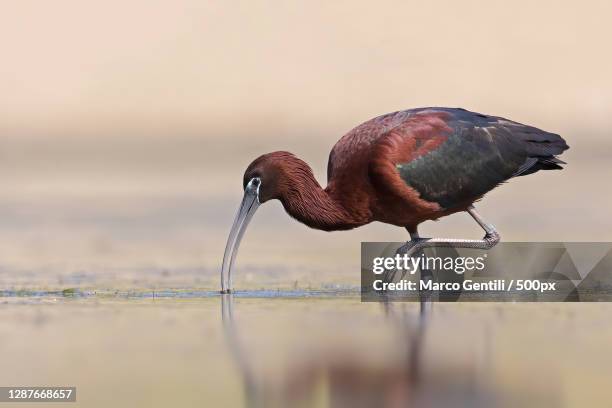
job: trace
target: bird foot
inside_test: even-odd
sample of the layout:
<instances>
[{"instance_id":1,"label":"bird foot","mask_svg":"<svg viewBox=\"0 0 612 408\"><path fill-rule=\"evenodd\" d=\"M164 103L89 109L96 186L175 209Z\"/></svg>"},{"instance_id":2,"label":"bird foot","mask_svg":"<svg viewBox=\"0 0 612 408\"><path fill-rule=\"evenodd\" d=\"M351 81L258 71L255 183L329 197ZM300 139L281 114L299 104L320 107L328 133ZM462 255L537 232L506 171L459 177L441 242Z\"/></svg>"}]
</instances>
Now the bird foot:
<instances>
[{"instance_id":1,"label":"bird foot","mask_svg":"<svg viewBox=\"0 0 612 408\"><path fill-rule=\"evenodd\" d=\"M500 242L501 238L494 226L486 222L478 213L473 205L466 208L468 213L479 225L485 232L485 236L480 240L459 239L447 238L421 238L415 228L410 230L411 240L396 250L396 254L412 256L421 253L424 249L433 247L452 248L482 249L487 250L493 247ZM383 278L385 282L392 282L395 277L396 270L386 271ZM405 275L406 271L403 269L400 281Z\"/></svg>"},{"instance_id":2,"label":"bird foot","mask_svg":"<svg viewBox=\"0 0 612 408\"><path fill-rule=\"evenodd\" d=\"M481 240L458 239L450 238L414 238L403 245L396 251L396 254L412 256L419 253L425 249L434 247L439 248L456 248L479 249L488 250L495 246L501 239L500 235L495 229L491 228ZM394 280L397 270L388 270L383 275L383 282L391 282ZM402 269L402 273L400 280L405 276L406 271Z\"/></svg>"},{"instance_id":3,"label":"bird foot","mask_svg":"<svg viewBox=\"0 0 612 408\"><path fill-rule=\"evenodd\" d=\"M489 249L493 247L502 239L497 231L493 230L486 233L482 240L478 240L445 238L418 238L415 244L411 246L407 253L410 256L417 251L432 247L445 248L457 248L480 249Z\"/></svg>"},{"instance_id":4,"label":"bird foot","mask_svg":"<svg viewBox=\"0 0 612 408\"><path fill-rule=\"evenodd\" d=\"M500 234L495 230L494 230L490 232L487 232L483 238L484 243L487 247L482 249L489 249L493 247L498 243L500 242L501 238Z\"/></svg>"}]
</instances>

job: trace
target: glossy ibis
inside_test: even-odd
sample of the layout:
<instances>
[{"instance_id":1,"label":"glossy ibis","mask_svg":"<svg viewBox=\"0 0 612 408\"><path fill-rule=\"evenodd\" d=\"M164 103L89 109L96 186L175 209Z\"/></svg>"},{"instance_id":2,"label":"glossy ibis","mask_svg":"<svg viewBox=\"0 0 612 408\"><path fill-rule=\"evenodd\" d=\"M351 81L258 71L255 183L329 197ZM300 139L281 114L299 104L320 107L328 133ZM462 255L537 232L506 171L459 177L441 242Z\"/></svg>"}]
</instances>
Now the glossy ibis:
<instances>
[{"instance_id":1,"label":"glossy ibis","mask_svg":"<svg viewBox=\"0 0 612 408\"><path fill-rule=\"evenodd\" d=\"M248 166L243 178L244 196L227 241L221 274L222 293L231 292L231 271L241 239L249 222L260 203L273 199L279 199L289 215L312 228L328 231L351 229L376 221L407 228L411 238L406 247L412 251L429 246L467 247L488 249L500 240L494 227L483 220L474 209L473 203L495 187L513 177L531 174L540 170L561 169L564 162L555 158L569 147L559 135L502 118L472 112L457 108L422 108L395 112L374 118L353 129L337 142L329 156L326 188L321 188L308 164L288 152L280 151L262 155ZM420 238L416 229L420 223L461 211L467 211L486 233L482 240Z\"/></svg>"}]
</instances>

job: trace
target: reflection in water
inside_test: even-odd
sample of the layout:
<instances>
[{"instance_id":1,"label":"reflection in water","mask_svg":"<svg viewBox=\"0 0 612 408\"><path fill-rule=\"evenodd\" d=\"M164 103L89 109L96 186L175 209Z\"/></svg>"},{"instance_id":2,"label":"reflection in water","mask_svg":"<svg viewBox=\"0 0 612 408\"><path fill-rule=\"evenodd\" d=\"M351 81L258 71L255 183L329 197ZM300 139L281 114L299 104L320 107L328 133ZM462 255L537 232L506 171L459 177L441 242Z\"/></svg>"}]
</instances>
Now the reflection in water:
<instances>
[{"instance_id":1,"label":"reflection in water","mask_svg":"<svg viewBox=\"0 0 612 408\"><path fill-rule=\"evenodd\" d=\"M263 386L257 384L258 377L256 376L247 356L244 348L240 342L240 338L233 316L234 294L221 294L222 314L222 322L226 340L232 354L241 374L246 398L247 407L265 407L264 401L260 393Z\"/></svg>"},{"instance_id":2,"label":"reflection in water","mask_svg":"<svg viewBox=\"0 0 612 408\"><path fill-rule=\"evenodd\" d=\"M384 351L394 358L372 363L364 353L351 351L345 347L324 351L316 349L304 358L294 358L299 361L293 364L283 373L282 380L267 378L265 372L251 362L257 351L248 353L245 343L234 317L234 296L226 293L222 298L222 318L227 342L241 374L245 395L246 405L250 407L311 407L394 407L417 406L437 407L446 406L493 407L503 405L499 394L492 392L473 379L478 368L475 361L462 361L460 367L447 365L443 362L435 367L427 367L425 357L433 352L426 349L428 326L433 312L431 301L421 302L420 313L415 313L414 304L386 302L382 304L382 316L394 338L395 349ZM276 333L267 333L268 337Z\"/></svg>"}]
</instances>

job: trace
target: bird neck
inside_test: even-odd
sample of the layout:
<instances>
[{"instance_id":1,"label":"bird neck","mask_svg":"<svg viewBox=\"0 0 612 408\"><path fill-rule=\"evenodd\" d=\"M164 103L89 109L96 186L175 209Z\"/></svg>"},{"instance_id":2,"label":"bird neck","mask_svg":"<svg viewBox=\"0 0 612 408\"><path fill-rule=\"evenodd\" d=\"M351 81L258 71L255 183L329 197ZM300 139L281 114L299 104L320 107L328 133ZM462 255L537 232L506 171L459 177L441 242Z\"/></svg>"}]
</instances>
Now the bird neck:
<instances>
[{"instance_id":1,"label":"bird neck","mask_svg":"<svg viewBox=\"0 0 612 408\"><path fill-rule=\"evenodd\" d=\"M329 189L323 189L314 176L310 167L302 161L299 167L286 171L281 195L279 198L289 215L311 228L328 231L352 229L362 224L355 221L349 212L334 195Z\"/></svg>"}]
</instances>

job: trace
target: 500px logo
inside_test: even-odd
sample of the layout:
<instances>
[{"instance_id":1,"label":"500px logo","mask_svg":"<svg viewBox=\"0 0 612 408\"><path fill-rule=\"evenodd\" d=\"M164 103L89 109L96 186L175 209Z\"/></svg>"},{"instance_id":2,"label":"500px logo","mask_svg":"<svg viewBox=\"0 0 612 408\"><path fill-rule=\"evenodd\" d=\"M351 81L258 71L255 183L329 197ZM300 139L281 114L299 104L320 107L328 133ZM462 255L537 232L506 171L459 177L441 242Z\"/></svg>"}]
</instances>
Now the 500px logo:
<instances>
[{"instance_id":1,"label":"500px logo","mask_svg":"<svg viewBox=\"0 0 612 408\"><path fill-rule=\"evenodd\" d=\"M373 259L372 266L372 272L378 275L390 270L405 271L410 274L415 274L418 269L433 269L438 270L453 271L458 274L464 274L465 272L480 271L485 268L485 261L487 254L476 257L442 257L438 256L432 257L427 257L422 252L420 256L412 256L397 254L391 257L377 257Z\"/></svg>"}]
</instances>

